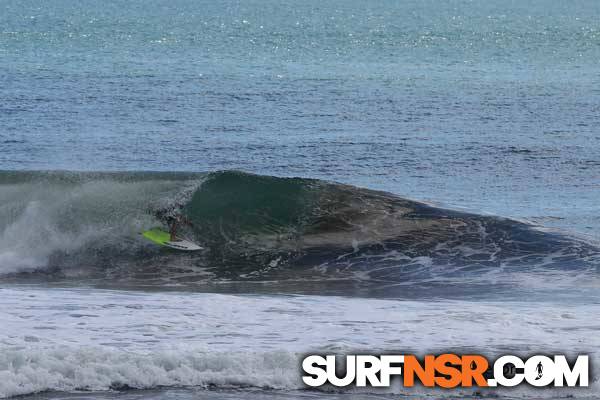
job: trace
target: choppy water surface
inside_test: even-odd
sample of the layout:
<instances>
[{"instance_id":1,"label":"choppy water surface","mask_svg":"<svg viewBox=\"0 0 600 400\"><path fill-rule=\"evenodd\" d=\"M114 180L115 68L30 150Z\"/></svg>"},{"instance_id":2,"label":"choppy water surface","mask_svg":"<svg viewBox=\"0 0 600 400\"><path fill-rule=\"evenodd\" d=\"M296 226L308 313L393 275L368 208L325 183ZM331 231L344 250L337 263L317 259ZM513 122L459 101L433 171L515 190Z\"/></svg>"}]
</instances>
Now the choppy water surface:
<instances>
[{"instance_id":1,"label":"choppy water surface","mask_svg":"<svg viewBox=\"0 0 600 400\"><path fill-rule=\"evenodd\" d=\"M310 398L324 395L304 390L299 381L298 359L308 351L414 351L420 353L462 348L487 354L549 352L589 353L597 365L600 246L600 158L600 75L600 5L593 1L403 1L212 2L182 1L41 2L8 0L0 3L0 374L0 397L43 392L43 398ZM137 234L159 224L152 211L177 203L194 224L183 233L207 247L203 253L183 254L154 247ZM555 390L488 393L505 397L598 397L597 376L591 389L582 391ZM332 398L390 398L399 394L436 397L444 393L399 391L392 393L327 394Z\"/></svg>"}]
</instances>

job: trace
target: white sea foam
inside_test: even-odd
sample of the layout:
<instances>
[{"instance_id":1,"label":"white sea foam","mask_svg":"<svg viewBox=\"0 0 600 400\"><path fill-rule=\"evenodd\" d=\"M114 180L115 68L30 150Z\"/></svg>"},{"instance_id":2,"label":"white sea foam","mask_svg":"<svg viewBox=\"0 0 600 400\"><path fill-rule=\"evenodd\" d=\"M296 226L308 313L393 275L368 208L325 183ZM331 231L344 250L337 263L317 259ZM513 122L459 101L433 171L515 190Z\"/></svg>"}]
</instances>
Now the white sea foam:
<instances>
[{"instance_id":1,"label":"white sea foam","mask_svg":"<svg viewBox=\"0 0 600 400\"><path fill-rule=\"evenodd\" d=\"M35 200L26 203L24 210L18 218L0 233L0 273L22 272L32 270L46 265L49 257L54 251L72 251L82 246L93 237L93 232L89 229L83 229L76 232L60 231L52 213L47 204L43 204Z\"/></svg>"},{"instance_id":2,"label":"white sea foam","mask_svg":"<svg viewBox=\"0 0 600 400\"><path fill-rule=\"evenodd\" d=\"M50 258L55 254L71 253L89 246L111 245L118 250L120 243L127 242L126 247L130 250L136 246L132 242L140 230L150 227L158 222L150 215L149 208L168 205L171 201L185 202L203 180L175 181L163 180L132 182L121 182L98 179L65 188L60 185L44 185L37 183L26 183L18 185L3 185L0 197L0 274L28 271L46 267Z\"/></svg>"},{"instance_id":3,"label":"white sea foam","mask_svg":"<svg viewBox=\"0 0 600 400\"><path fill-rule=\"evenodd\" d=\"M439 301L403 301L310 296L252 296L182 293L141 293L84 289L47 289L32 287L0 289L3 306L0 312L0 396L4 397L48 390L68 391L77 389L102 390L118 387L150 388L168 386L265 387L279 389L302 389L299 357L308 352L341 352L359 350L378 353L408 351L420 354L454 349L494 355L510 352L521 354L565 352L570 355L595 351L600 344L597 329L598 304L572 306L550 303ZM547 391L531 391L532 395L552 396L573 393L565 388ZM575 396L599 393L596 380L591 391L574 391ZM394 388L396 392L412 393L409 389ZM592 352L592 364L599 358ZM524 386L519 393L530 393Z\"/></svg>"},{"instance_id":4,"label":"white sea foam","mask_svg":"<svg viewBox=\"0 0 600 400\"><path fill-rule=\"evenodd\" d=\"M0 355L0 397L7 397L49 390L63 391L82 390L90 390L99 391L125 387L144 388L192 386L245 387L260 387L276 389L301 388L301 383L298 371L299 360L296 354L283 351L261 352L232 352L228 353L212 352L204 348L180 346L176 348L159 350L145 354L128 352L106 347L72 347L62 346L52 349L40 348L34 344L26 349L15 349L4 351Z\"/></svg>"}]
</instances>

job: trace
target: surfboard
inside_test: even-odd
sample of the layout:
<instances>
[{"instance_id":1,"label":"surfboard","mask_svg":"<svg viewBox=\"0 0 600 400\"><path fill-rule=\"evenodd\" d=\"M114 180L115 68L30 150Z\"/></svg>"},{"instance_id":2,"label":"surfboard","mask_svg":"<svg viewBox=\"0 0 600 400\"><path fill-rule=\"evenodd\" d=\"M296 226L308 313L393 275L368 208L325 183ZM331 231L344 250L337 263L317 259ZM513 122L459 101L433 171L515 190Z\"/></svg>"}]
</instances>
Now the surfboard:
<instances>
[{"instance_id":1,"label":"surfboard","mask_svg":"<svg viewBox=\"0 0 600 400\"><path fill-rule=\"evenodd\" d=\"M203 248L195 243L178 237L172 241L170 237L170 233L166 232L159 228L155 228L142 232L142 236L155 243L164 246L179 250L190 251L202 250Z\"/></svg>"}]
</instances>

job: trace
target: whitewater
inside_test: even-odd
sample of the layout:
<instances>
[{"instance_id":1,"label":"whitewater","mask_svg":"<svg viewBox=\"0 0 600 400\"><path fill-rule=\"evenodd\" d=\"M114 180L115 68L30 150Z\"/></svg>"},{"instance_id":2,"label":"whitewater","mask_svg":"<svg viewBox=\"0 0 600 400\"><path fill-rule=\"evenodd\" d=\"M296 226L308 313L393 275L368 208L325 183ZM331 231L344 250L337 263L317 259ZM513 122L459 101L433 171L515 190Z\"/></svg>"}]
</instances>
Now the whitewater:
<instances>
[{"instance_id":1,"label":"whitewater","mask_svg":"<svg viewBox=\"0 0 600 400\"><path fill-rule=\"evenodd\" d=\"M508 351L529 354L541 348L550 353L567 349L590 352L593 364L599 361L596 315L600 310L599 303L576 309L556 302L536 302L524 304L517 301L492 302L438 301L399 301L311 296L274 296L131 292L88 289L48 289L25 287L1 287L0 292L5 306L0 314L3 322L0 335L3 352L0 358L1 373L0 394L5 397L47 390L77 391L98 391L168 387L189 387L248 388L290 391L303 389L300 367L302 354L359 351L380 352L401 351L424 355L429 352L462 351L485 348L486 355L494 356ZM517 395L552 398L556 392L520 388ZM561 395L574 394L594 397L598 383L594 381L591 389L560 390ZM390 393L415 394L413 389L391 388ZM417 389L417 394L439 396L434 390ZM463 394L472 395L476 392L464 389Z\"/></svg>"}]
</instances>

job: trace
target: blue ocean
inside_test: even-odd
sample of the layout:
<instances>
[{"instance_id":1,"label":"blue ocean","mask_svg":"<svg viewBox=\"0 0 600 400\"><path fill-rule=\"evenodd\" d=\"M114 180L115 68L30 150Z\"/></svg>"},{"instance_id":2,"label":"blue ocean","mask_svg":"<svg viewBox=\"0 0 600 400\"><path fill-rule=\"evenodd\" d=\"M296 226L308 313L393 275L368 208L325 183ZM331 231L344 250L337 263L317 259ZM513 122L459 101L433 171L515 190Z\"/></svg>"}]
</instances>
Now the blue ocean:
<instances>
[{"instance_id":1,"label":"blue ocean","mask_svg":"<svg viewBox=\"0 0 600 400\"><path fill-rule=\"evenodd\" d=\"M600 2L589 0L478 0L275 1L271 0L73 1L0 0L0 398L47 399L354 399L441 398L600 398L600 381L594 369L600 360ZM449 350L497 356L503 354L590 354L592 373L589 388L446 390L394 387L387 390L310 390L302 383L301 358L308 353L441 353ZM196 253L156 246L139 233L165 224L156 211L176 208L188 221L179 234L206 248Z\"/></svg>"}]
</instances>

